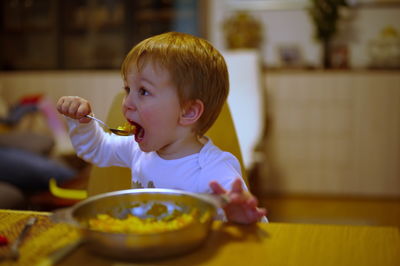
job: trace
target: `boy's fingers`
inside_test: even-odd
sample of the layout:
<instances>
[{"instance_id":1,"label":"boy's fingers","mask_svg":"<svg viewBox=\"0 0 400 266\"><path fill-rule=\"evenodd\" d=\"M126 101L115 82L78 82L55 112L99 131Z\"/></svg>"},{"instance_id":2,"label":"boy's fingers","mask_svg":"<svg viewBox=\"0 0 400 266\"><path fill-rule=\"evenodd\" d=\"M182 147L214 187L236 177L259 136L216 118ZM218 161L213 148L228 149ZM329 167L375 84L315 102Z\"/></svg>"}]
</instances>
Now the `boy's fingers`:
<instances>
[{"instance_id":1,"label":"boy's fingers","mask_svg":"<svg viewBox=\"0 0 400 266\"><path fill-rule=\"evenodd\" d=\"M71 102L70 106L69 104L68 112L69 116L73 118L80 118L78 117L77 116L77 112L80 105L80 103L78 102Z\"/></svg>"},{"instance_id":2,"label":"boy's fingers","mask_svg":"<svg viewBox=\"0 0 400 266\"><path fill-rule=\"evenodd\" d=\"M59 107L59 111L63 114L66 115L69 108L70 103L67 101L65 101L63 100Z\"/></svg>"},{"instance_id":3,"label":"boy's fingers","mask_svg":"<svg viewBox=\"0 0 400 266\"><path fill-rule=\"evenodd\" d=\"M83 117L78 120L80 123L88 123L92 121L92 119L85 117Z\"/></svg>"},{"instance_id":4,"label":"boy's fingers","mask_svg":"<svg viewBox=\"0 0 400 266\"><path fill-rule=\"evenodd\" d=\"M248 198L246 201L246 205L251 208L256 208L258 204L258 202L256 198L254 197L250 197L252 198Z\"/></svg>"},{"instance_id":5,"label":"boy's fingers","mask_svg":"<svg viewBox=\"0 0 400 266\"><path fill-rule=\"evenodd\" d=\"M215 181L211 181L213 182L209 182L211 183L209 184L211 188L215 194L225 194L226 192L224 188L218 183Z\"/></svg>"},{"instance_id":6,"label":"boy's fingers","mask_svg":"<svg viewBox=\"0 0 400 266\"><path fill-rule=\"evenodd\" d=\"M64 98L62 96L58 101L56 105L57 106L57 110L60 112L62 112L62 106L64 102Z\"/></svg>"},{"instance_id":7,"label":"boy's fingers","mask_svg":"<svg viewBox=\"0 0 400 266\"><path fill-rule=\"evenodd\" d=\"M268 215L267 214L267 210L264 208L257 208L258 212L261 217L264 216Z\"/></svg>"},{"instance_id":8,"label":"boy's fingers","mask_svg":"<svg viewBox=\"0 0 400 266\"><path fill-rule=\"evenodd\" d=\"M236 179L235 180L232 185L232 189L231 192L236 193L241 193L243 192L242 181L238 178Z\"/></svg>"},{"instance_id":9,"label":"boy's fingers","mask_svg":"<svg viewBox=\"0 0 400 266\"><path fill-rule=\"evenodd\" d=\"M84 104L80 104L77 109L76 114L78 118L81 118L90 113L90 111L87 105Z\"/></svg>"}]
</instances>

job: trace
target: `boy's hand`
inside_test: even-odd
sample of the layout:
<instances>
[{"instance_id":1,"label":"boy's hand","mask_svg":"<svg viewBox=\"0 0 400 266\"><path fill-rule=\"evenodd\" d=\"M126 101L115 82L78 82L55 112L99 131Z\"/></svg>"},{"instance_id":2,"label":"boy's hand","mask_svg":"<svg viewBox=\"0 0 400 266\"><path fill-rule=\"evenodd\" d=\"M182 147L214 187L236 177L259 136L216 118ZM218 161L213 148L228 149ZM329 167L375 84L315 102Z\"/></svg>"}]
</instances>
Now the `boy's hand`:
<instances>
[{"instance_id":1,"label":"boy's hand","mask_svg":"<svg viewBox=\"0 0 400 266\"><path fill-rule=\"evenodd\" d=\"M91 121L92 120L84 116L92 113L90 103L86 100L80 97L74 96L63 96L58 100L57 104L57 108L58 112L62 114L71 118L79 120L79 122L83 123L87 123Z\"/></svg>"},{"instance_id":2,"label":"boy's hand","mask_svg":"<svg viewBox=\"0 0 400 266\"><path fill-rule=\"evenodd\" d=\"M225 194L229 197L229 202L223 207L228 221L244 224L249 224L254 223L260 221L261 218L266 215L266 210L262 208L257 208L258 201L250 192L243 190L241 178L238 178L233 182L231 191L226 191L220 184L214 181L210 182L210 186L216 195Z\"/></svg>"}]
</instances>

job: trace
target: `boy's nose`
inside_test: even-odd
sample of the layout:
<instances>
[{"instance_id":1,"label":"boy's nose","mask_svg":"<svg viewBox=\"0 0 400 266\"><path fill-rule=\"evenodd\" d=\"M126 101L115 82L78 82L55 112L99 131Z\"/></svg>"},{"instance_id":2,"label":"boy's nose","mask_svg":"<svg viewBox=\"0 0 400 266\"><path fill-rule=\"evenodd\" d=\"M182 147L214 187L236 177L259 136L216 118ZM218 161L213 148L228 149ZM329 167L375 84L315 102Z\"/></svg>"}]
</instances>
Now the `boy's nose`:
<instances>
[{"instance_id":1,"label":"boy's nose","mask_svg":"<svg viewBox=\"0 0 400 266\"><path fill-rule=\"evenodd\" d=\"M133 97L128 94L124 99L123 104L124 107L130 110L136 110L136 105L134 100Z\"/></svg>"}]
</instances>

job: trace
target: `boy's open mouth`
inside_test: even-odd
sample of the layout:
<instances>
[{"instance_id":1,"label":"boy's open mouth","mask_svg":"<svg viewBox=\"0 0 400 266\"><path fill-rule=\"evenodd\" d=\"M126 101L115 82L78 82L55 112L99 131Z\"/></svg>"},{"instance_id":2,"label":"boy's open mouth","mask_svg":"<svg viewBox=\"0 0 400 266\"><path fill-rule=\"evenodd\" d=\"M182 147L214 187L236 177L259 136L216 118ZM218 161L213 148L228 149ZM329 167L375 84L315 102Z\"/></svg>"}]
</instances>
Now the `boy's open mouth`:
<instances>
[{"instance_id":1,"label":"boy's open mouth","mask_svg":"<svg viewBox=\"0 0 400 266\"><path fill-rule=\"evenodd\" d=\"M141 142L143 140L145 133L145 131L142 126L135 122L130 120L127 121L132 125L136 127L136 131L134 137L135 135L135 141L137 142Z\"/></svg>"}]
</instances>

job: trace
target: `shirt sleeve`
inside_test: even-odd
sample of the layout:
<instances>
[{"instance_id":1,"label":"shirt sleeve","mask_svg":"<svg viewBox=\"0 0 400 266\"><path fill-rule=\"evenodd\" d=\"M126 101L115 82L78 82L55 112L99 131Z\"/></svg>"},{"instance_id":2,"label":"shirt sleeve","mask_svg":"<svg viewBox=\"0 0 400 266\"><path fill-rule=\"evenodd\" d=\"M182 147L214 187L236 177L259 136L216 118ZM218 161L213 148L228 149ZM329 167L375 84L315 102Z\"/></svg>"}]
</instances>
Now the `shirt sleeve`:
<instances>
[{"instance_id":1,"label":"shirt sleeve","mask_svg":"<svg viewBox=\"0 0 400 266\"><path fill-rule=\"evenodd\" d=\"M71 140L71 142L79 157L98 166L103 167L111 166L130 167L132 160L134 145L131 135L127 137L123 136L119 136L104 132L104 131L98 124L93 121L86 124L80 123L75 119L67 118L68 130Z\"/></svg>"}]
</instances>

